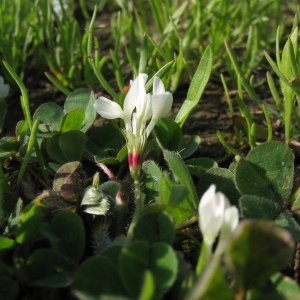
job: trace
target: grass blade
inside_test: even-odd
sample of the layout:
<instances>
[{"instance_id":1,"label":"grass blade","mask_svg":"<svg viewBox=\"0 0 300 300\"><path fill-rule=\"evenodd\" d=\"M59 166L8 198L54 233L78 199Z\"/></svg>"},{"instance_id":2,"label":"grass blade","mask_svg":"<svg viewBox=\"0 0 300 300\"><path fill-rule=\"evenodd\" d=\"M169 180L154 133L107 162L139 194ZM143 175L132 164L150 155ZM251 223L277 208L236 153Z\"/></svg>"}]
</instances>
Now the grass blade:
<instances>
[{"instance_id":1,"label":"grass blade","mask_svg":"<svg viewBox=\"0 0 300 300\"><path fill-rule=\"evenodd\" d=\"M190 86L188 91L187 98L184 102L177 115L175 121L182 127L184 123L196 105L199 103L201 96L208 81L212 70L212 60L213 60L211 48L208 46L205 50L203 54L195 74L194 75Z\"/></svg>"}]
</instances>

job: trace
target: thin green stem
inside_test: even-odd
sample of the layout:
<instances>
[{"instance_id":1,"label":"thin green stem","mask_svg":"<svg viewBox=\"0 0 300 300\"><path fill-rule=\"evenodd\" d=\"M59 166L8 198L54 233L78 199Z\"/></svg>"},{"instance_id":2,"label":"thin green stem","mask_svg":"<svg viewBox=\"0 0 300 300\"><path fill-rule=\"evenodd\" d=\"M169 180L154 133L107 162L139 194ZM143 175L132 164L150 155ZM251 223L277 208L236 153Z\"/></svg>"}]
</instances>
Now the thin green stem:
<instances>
[{"instance_id":1,"label":"thin green stem","mask_svg":"<svg viewBox=\"0 0 300 300\"><path fill-rule=\"evenodd\" d=\"M37 140L35 138L35 142L34 147L38 162L39 163L42 174L45 181L48 182L50 179L47 169L45 160L40 149L39 145Z\"/></svg>"},{"instance_id":2,"label":"thin green stem","mask_svg":"<svg viewBox=\"0 0 300 300\"><path fill-rule=\"evenodd\" d=\"M269 113L265 105L266 104L262 104L262 106L264 113L267 125L268 131L268 133L267 142L271 141L273 137L272 128L272 124L270 118Z\"/></svg>"},{"instance_id":3,"label":"thin green stem","mask_svg":"<svg viewBox=\"0 0 300 300\"><path fill-rule=\"evenodd\" d=\"M230 152L236 156L239 155L238 151L235 149L230 145L226 142L221 132L219 131L217 131L217 135L219 139L219 140L223 146L224 147Z\"/></svg>"},{"instance_id":4,"label":"thin green stem","mask_svg":"<svg viewBox=\"0 0 300 300\"><path fill-rule=\"evenodd\" d=\"M125 242L126 245L132 242L134 229L137 223L142 211L143 207L142 196L141 192L140 181L135 179L134 184L135 204L135 210L130 224Z\"/></svg>"},{"instance_id":5,"label":"thin green stem","mask_svg":"<svg viewBox=\"0 0 300 300\"><path fill-rule=\"evenodd\" d=\"M5 61L2 62L6 68L14 79L18 85L21 91L22 96L21 97L21 106L23 111L24 117L31 131L30 142L33 144L28 144L28 149L31 147L31 152L33 148L34 147L38 161L39 162L44 179L47 181L49 180L49 176L46 170L46 164L43 157L38 144L36 140L36 136L38 128L39 122L35 121L35 126L37 127L33 128L32 116L31 118L30 110L29 99L26 87L25 86L21 79L16 73L12 67ZM29 159L30 153L28 157L27 156L28 150L27 150L18 178L18 183L19 185Z\"/></svg>"},{"instance_id":6,"label":"thin green stem","mask_svg":"<svg viewBox=\"0 0 300 300\"><path fill-rule=\"evenodd\" d=\"M81 11L83 15L86 20L89 20L90 18L86 5L85 1L83 0L79 0L79 5L81 9Z\"/></svg>"},{"instance_id":7,"label":"thin green stem","mask_svg":"<svg viewBox=\"0 0 300 300\"><path fill-rule=\"evenodd\" d=\"M30 129L31 131L32 127L32 120L30 112L29 100L26 88L21 79L16 73L12 67L5 61L3 59L3 63L6 68L16 82L19 87L21 91L22 96L21 97L21 104L23 111L25 119L27 122Z\"/></svg>"},{"instance_id":8,"label":"thin green stem","mask_svg":"<svg viewBox=\"0 0 300 300\"><path fill-rule=\"evenodd\" d=\"M212 253L211 250L211 246L208 245L203 242L201 248L200 256L199 257L196 268L196 276L198 276L203 272L205 267L207 264Z\"/></svg>"},{"instance_id":9,"label":"thin green stem","mask_svg":"<svg viewBox=\"0 0 300 300\"><path fill-rule=\"evenodd\" d=\"M182 229L191 225L198 221L198 215L199 214L195 215L184 221L175 226L175 229L178 230Z\"/></svg>"},{"instance_id":10,"label":"thin green stem","mask_svg":"<svg viewBox=\"0 0 300 300\"><path fill-rule=\"evenodd\" d=\"M19 172L17 180L17 184L20 185L27 166L29 161L30 156L33 150L35 144L37 131L38 130L39 120L37 119L34 123L32 129L28 144L28 147L23 161Z\"/></svg>"},{"instance_id":11,"label":"thin green stem","mask_svg":"<svg viewBox=\"0 0 300 300\"><path fill-rule=\"evenodd\" d=\"M229 89L223 74L220 75L223 86L225 93L231 116L235 115L234 114L234 110L231 97L230 96Z\"/></svg>"},{"instance_id":12,"label":"thin green stem","mask_svg":"<svg viewBox=\"0 0 300 300\"><path fill-rule=\"evenodd\" d=\"M51 73L46 72L44 73L47 78L63 93L67 96L72 92L66 87L62 84L62 82L55 77L50 74Z\"/></svg>"}]
</instances>

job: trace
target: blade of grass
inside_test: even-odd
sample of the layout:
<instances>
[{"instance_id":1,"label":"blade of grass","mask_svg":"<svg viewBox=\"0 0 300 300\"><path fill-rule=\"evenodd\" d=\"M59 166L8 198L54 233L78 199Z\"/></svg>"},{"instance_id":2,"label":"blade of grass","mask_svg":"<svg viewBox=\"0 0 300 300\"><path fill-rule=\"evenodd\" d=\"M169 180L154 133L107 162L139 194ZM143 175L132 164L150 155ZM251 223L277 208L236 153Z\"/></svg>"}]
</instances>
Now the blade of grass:
<instances>
[{"instance_id":1,"label":"blade of grass","mask_svg":"<svg viewBox=\"0 0 300 300\"><path fill-rule=\"evenodd\" d=\"M217 134L218 138L221 143L223 146L223 147L236 156L240 155L239 154L237 150L235 149L230 145L226 142L221 132L218 129Z\"/></svg>"},{"instance_id":2,"label":"blade of grass","mask_svg":"<svg viewBox=\"0 0 300 300\"><path fill-rule=\"evenodd\" d=\"M148 53L148 46L147 37L148 36L144 35L140 52L140 58L139 62L138 73L145 73L147 63Z\"/></svg>"},{"instance_id":3,"label":"blade of grass","mask_svg":"<svg viewBox=\"0 0 300 300\"><path fill-rule=\"evenodd\" d=\"M89 60L90 65L96 76L103 87L114 99L118 100L118 96L106 80L100 70L99 71L96 67L97 61L95 65L95 62L92 54L93 36L93 32L94 24L96 19L97 11L97 6L96 4L93 14L89 27L88 32L87 51L87 53Z\"/></svg>"},{"instance_id":4,"label":"blade of grass","mask_svg":"<svg viewBox=\"0 0 300 300\"><path fill-rule=\"evenodd\" d=\"M169 71L174 63L174 61L171 61L166 64L151 77L147 82L145 86L146 91L148 92L150 89L153 83L154 77L156 77L163 78Z\"/></svg>"},{"instance_id":5,"label":"blade of grass","mask_svg":"<svg viewBox=\"0 0 300 300\"><path fill-rule=\"evenodd\" d=\"M29 100L27 90L21 79L16 73L12 67L5 61L3 59L3 63L6 68L13 78L19 87L21 91L22 96L21 97L21 106L23 110L24 117L30 129L32 129L32 120L30 112Z\"/></svg>"},{"instance_id":6,"label":"blade of grass","mask_svg":"<svg viewBox=\"0 0 300 300\"><path fill-rule=\"evenodd\" d=\"M30 136L28 143L28 146L19 172L17 180L17 185L20 185L23 177L31 155L36 141L36 135L38 130L38 126L40 121L37 119L33 124Z\"/></svg>"},{"instance_id":7,"label":"blade of grass","mask_svg":"<svg viewBox=\"0 0 300 300\"><path fill-rule=\"evenodd\" d=\"M266 104L262 104L263 111L265 116L266 121L268 130L268 133L267 142L270 142L272 140L273 136L272 130L272 126L270 118L269 113L265 105Z\"/></svg>"},{"instance_id":8,"label":"blade of grass","mask_svg":"<svg viewBox=\"0 0 300 300\"><path fill-rule=\"evenodd\" d=\"M67 96L72 92L66 87L56 78L49 73L47 72L44 73L47 78L63 93Z\"/></svg>"},{"instance_id":9,"label":"blade of grass","mask_svg":"<svg viewBox=\"0 0 300 300\"><path fill-rule=\"evenodd\" d=\"M205 50L201 58L200 62L196 71L193 77L188 91L187 98L184 102L182 106L177 114L175 121L182 127L187 118L196 105L199 103L201 96L208 81L212 70L212 52L210 47L208 46Z\"/></svg>"},{"instance_id":10,"label":"blade of grass","mask_svg":"<svg viewBox=\"0 0 300 300\"><path fill-rule=\"evenodd\" d=\"M261 106L262 102L262 101L258 96L254 89L252 87L247 81L245 77L244 78L243 73L237 61L237 59L234 53L229 45L227 41L224 41L226 49L234 68L237 75L240 76L242 85L250 97L255 101L257 105Z\"/></svg>"}]
</instances>

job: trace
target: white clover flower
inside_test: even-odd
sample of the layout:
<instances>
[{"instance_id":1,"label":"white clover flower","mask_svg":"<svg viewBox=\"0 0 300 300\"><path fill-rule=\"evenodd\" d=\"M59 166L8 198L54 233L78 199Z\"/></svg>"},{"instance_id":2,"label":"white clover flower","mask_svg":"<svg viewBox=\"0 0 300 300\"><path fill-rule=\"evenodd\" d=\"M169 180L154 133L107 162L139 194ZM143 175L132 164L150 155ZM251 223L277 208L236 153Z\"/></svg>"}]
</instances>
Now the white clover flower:
<instances>
[{"instance_id":1,"label":"white clover flower","mask_svg":"<svg viewBox=\"0 0 300 300\"><path fill-rule=\"evenodd\" d=\"M163 83L160 78L156 77L154 78L153 87L153 94L147 94L145 88L148 75L146 74L139 74L137 78L130 82L130 88L124 100L123 109L119 104L108 99L102 96L95 100L94 108L103 118L110 119L115 119L120 118L124 120L125 126L123 133L127 141L128 153L128 161L132 177L136 179L138 178L142 162L144 148L146 141L158 120L169 112L173 102L173 98L171 94L165 91ZM147 124L150 119L149 125Z\"/></svg>"},{"instance_id":2,"label":"white clover flower","mask_svg":"<svg viewBox=\"0 0 300 300\"><path fill-rule=\"evenodd\" d=\"M224 251L230 236L236 228L238 224L239 217L238 210L235 206L231 206L228 200L224 194L220 192L216 192L216 185L211 185L208 189L203 195L200 201L199 206L199 226L203 236L204 243L211 248L216 239L220 232L221 232L219 240L216 251L216 254L220 254Z\"/></svg>"},{"instance_id":3,"label":"white clover flower","mask_svg":"<svg viewBox=\"0 0 300 300\"><path fill-rule=\"evenodd\" d=\"M10 89L10 86L9 85L4 83L4 79L1 75L0 78L0 99L3 99L7 97L9 93Z\"/></svg>"},{"instance_id":4,"label":"white clover flower","mask_svg":"<svg viewBox=\"0 0 300 300\"><path fill-rule=\"evenodd\" d=\"M152 107L152 118L149 124L146 129L146 130L148 137L150 133L153 129L157 121L162 117L163 117L168 114L171 109L173 101L173 97L170 93L165 91L164 85L160 78L156 77L155 76L153 83Z\"/></svg>"}]
</instances>

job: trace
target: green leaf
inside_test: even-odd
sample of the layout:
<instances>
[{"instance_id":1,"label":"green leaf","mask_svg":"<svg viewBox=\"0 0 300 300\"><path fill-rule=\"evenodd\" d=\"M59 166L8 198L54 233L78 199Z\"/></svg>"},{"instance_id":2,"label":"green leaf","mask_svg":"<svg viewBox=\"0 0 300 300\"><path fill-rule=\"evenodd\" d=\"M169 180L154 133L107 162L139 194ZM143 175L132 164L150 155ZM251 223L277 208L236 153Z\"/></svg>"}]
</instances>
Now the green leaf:
<instances>
[{"instance_id":1,"label":"green leaf","mask_svg":"<svg viewBox=\"0 0 300 300\"><path fill-rule=\"evenodd\" d=\"M63 132L67 132L73 130L80 130L82 126L85 117L85 113L84 110L80 108L76 108L66 113L66 114L61 121L59 125L59 131Z\"/></svg>"},{"instance_id":2,"label":"green leaf","mask_svg":"<svg viewBox=\"0 0 300 300\"><path fill-rule=\"evenodd\" d=\"M90 299L99 299L105 296L115 297L116 300L121 296L125 297L128 295L123 285L119 275L117 269L113 263L107 258L103 256L98 256L86 260L79 268L76 274L73 285L73 291L78 298L83 300Z\"/></svg>"},{"instance_id":3,"label":"green leaf","mask_svg":"<svg viewBox=\"0 0 300 300\"><path fill-rule=\"evenodd\" d=\"M254 287L262 285L274 273L281 270L289 264L293 258L294 252L294 242L288 232L271 222L262 220L256 220L254 221L245 221L240 224L232 238L225 253L225 257L228 267L233 273L237 289L247 290Z\"/></svg>"},{"instance_id":4,"label":"green leaf","mask_svg":"<svg viewBox=\"0 0 300 300\"><path fill-rule=\"evenodd\" d=\"M149 201L159 202L159 181L163 173L162 172L157 164L153 161L145 161L143 164L142 168L144 172L144 176L143 183L144 187L143 188L143 192L145 195L145 204Z\"/></svg>"},{"instance_id":5,"label":"green leaf","mask_svg":"<svg viewBox=\"0 0 300 300\"><path fill-rule=\"evenodd\" d=\"M64 113L61 107L55 103L51 102L47 103L45 103L38 107L35 112L33 116L33 121L40 120L39 129L40 131L44 132L55 131L59 131L59 125L63 117Z\"/></svg>"},{"instance_id":6,"label":"green leaf","mask_svg":"<svg viewBox=\"0 0 300 300\"><path fill-rule=\"evenodd\" d=\"M114 199L115 199L121 187L119 183L115 181L106 181L99 186L99 190L103 193L110 196Z\"/></svg>"},{"instance_id":7,"label":"green leaf","mask_svg":"<svg viewBox=\"0 0 300 300\"><path fill-rule=\"evenodd\" d=\"M13 276L14 272L12 268L5 264L4 262L0 261L0 277L8 277Z\"/></svg>"},{"instance_id":8,"label":"green leaf","mask_svg":"<svg viewBox=\"0 0 300 300\"><path fill-rule=\"evenodd\" d=\"M119 130L111 126L101 126L92 131L86 145L86 149L92 154L97 156L97 160L108 158L116 158L120 150L124 145L124 140L123 136Z\"/></svg>"},{"instance_id":9,"label":"green leaf","mask_svg":"<svg viewBox=\"0 0 300 300\"><path fill-rule=\"evenodd\" d=\"M193 109L197 105L200 100L201 96L208 81L211 73L212 67L212 52L210 47L208 46L205 50L203 54L198 67L192 79L192 81L188 91L187 98L184 102L176 116L175 121L182 127L184 123Z\"/></svg>"},{"instance_id":10,"label":"green leaf","mask_svg":"<svg viewBox=\"0 0 300 300\"><path fill-rule=\"evenodd\" d=\"M139 299L146 299L154 299L155 284L153 274L149 271L146 270L144 276L143 285L141 293L139 296Z\"/></svg>"},{"instance_id":11,"label":"green leaf","mask_svg":"<svg viewBox=\"0 0 300 300\"><path fill-rule=\"evenodd\" d=\"M0 149L8 151L18 151L18 150L20 146L20 142L16 139L18 138L12 137L7 136L2 138L1 137L0 144Z\"/></svg>"},{"instance_id":12,"label":"green leaf","mask_svg":"<svg viewBox=\"0 0 300 300\"><path fill-rule=\"evenodd\" d=\"M102 256L108 259L113 263L116 268L118 268L119 258L121 254L121 252L123 248L123 246L122 246L117 243L114 243L111 245L102 252L101 251L101 256ZM123 244L122 241L121 243Z\"/></svg>"},{"instance_id":13,"label":"green leaf","mask_svg":"<svg viewBox=\"0 0 300 300\"><path fill-rule=\"evenodd\" d=\"M167 213L163 212L156 212L152 213L147 213L142 215L134 229L134 240L144 240L150 243L160 242L164 242L168 244L172 244L174 240L175 236L174 224L171 218Z\"/></svg>"},{"instance_id":14,"label":"green leaf","mask_svg":"<svg viewBox=\"0 0 300 300\"><path fill-rule=\"evenodd\" d=\"M264 285L254 289L251 289L247 295L249 298L249 300L294 300L300 298L300 294L299 285L293 280L289 277L285 276L278 272L272 276L270 281Z\"/></svg>"},{"instance_id":15,"label":"green leaf","mask_svg":"<svg viewBox=\"0 0 300 300\"><path fill-rule=\"evenodd\" d=\"M281 209L280 205L272 200L257 196L253 195L245 195L240 198L240 207L244 218L255 219L269 219L271 220L278 216L281 210Z\"/></svg>"},{"instance_id":16,"label":"green leaf","mask_svg":"<svg viewBox=\"0 0 300 300\"><path fill-rule=\"evenodd\" d=\"M167 150L163 150L165 160L166 160L175 178L175 180L177 180L187 189L188 193L186 200L188 202L191 209L196 208L198 204L198 198L194 184L190 174L184 162L178 153L172 152Z\"/></svg>"},{"instance_id":17,"label":"green leaf","mask_svg":"<svg viewBox=\"0 0 300 300\"><path fill-rule=\"evenodd\" d=\"M294 162L291 150L283 143L275 141L264 143L250 151L246 159L241 159L238 163L235 170L235 178L237 186L242 195L246 195L246 194L259 196L278 201L278 196L285 199L289 197L293 186Z\"/></svg>"},{"instance_id":18,"label":"green leaf","mask_svg":"<svg viewBox=\"0 0 300 300\"><path fill-rule=\"evenodd\" d=\"M274 193L269 182L266 182L260 175L257 170L257 167L247 160L242 158L238 163L235 169L235 174L236 184L238 189L242 195L254 195L259 197L263 197L269 199L273 199L273 201L278 202L278 199Z\"/></svg>"},{"instance_id":19,"label":"green leaf","mask_svg":"<svg viewBox=\"0 0 300 300\"><path fill-rule=\"evenodd\" d=\"M155 289L153 299L161 299L164 294L170 289L176 279L177 267L177 258L172 248L164 243L154 243L150 247L148 243L142 241L140 242L136 242L123 250L120 259L120 272L123 283L132 299L137 299L142 292L146 272L151 272L154 279Z\"/></svg>"},{"instance_id":20,"label":"green leaf","mask_svg":"<svg viewBox=\"0 0 300 300\"><path fill-rule=\"evenodd\" d=\"M154 299L161 299L164 294L172 287L174 282L175 282L178 268L178 264L177 257L172 247L166 244L162 243L157 243L150 246L149 259L149 269L152 274L155 281L155 290Z\"/></svg>"},{"instance_id":21,"label":"green leaf","mask_svg":"<svg viewBox=\"0 0 300 300\"><path fill-rule=\"evenodd\" d=\"M1 298L5 299L6 300L13 300L18 299L19 289L19 285L16 281L11 278L7 277L0 277L0 292Z\"/></svg>"},{"instance_id":22,"label":"green leaf","mask_svg":"<svg viewBox=\"0 0 300 300\"><path fill-rule=\"evenodd\" d=\"M73 270L74 266L67 258L56 252L52 250L48 249L38 249L32 254L31 254L26 263L26 267L28 278L32 285L50 287L65 287L71 285L74 274Z\"/></svg>"},{"instance_id":23,"label":"green leaf","mask_svg":"<svg viewBox=\"0 0 300 300\"><path fill-rule=\"evenodd\" d=\"M238 203L238 199L240 198L240 194L235 185L234 180L234 174L230 171L228 169L220 168L209 168L201 177L201 179L199 183L199 187L197 188L199 196L201 197L211 184L215 184L217 188L217 190L221 192L226 195L231 204L237 205Z\"/></svg>"},{"instance_id":24,"label":"green leaf","mask_svg":"<svg viewBox=\"0 0 300 300\"><path fill-rule=\"evenodd\" d=\"M298 74L296 68L297 64L295 56L295 53L297 53L297 46L298 32L298 28L295 28L295 29L292 34L288 39L282 51L282 58L280 64L278 66L281 72L285 75L288 80L290 80L293 78L297 78Z\"/></svg>"},{"instance_id":25,"label":"green leaf","mask_svg":"<svg viewBox=\"0 0 300 300\"><path fill-rule=\"evenodd\" d=\"M207 170L218 167L218 164L212 159L208 158L204 158L200 157L202 158L195 158L187 160L185 160L185 163L188 168L189 172L193 175L200 178Z\"/></svg>"},{"instance_id":26,"label":"green leaf","mask_svg":"<svg viewBox=\"0 0 300 300\"><path fill-rule=\"evenodd\" d=\"M300 226L296 220L290 214L286 213L281 213L275 221L275 224L289 231L296 243L300 241Z\"/></svg>"},{"instance_id":27,"label":"green leaf","mask_svg":"<svg viewBox=\"0 0 300 300\"><path fill-rule=\"evenodd\" d=\"M64 105L64 112L67 113L74 109L80 108L84 110L85 114L85 119L84 117L83 125L80 130L85 133L92 125L96 117L96 112L93 106L95 100L94 93L86 89L77 89L68 95Z\"/></svg>"},{"instance_id":28,"label":"green leaf","mask_svg":"<svg viewBox=\"0 0 300 300\"><path fill-rule=\"evenodd\" d=\"M177 225L185 220L189 217L194 214L195 211L187 200L187 189L182 185L173 184L165 172L163 175L160 180L158 189L159 195L159 202L166 205L165 208L170 215L173 219L175 224Z\"/></svg>"},{"instance_id":29,"label":"green leaf","mask_svg":"<svg viewBox=\"0 0 300 300\"><path fill-rule=\"evenodd\" d=\"M69 211L59 211L54 217L51 224L51 227L53 231L59 239L50 241L53 249L68 258L78 263L82 257L85 247L85 234L83 224L81 218L76 214Z\"/></svg>"},{"instance_id":30,"label":"green leaf","mask_svg":"<svg viewBox=\"0 0 300 300\"><path fill-rule=\"evenodd\" d=\"M143 164L142 168L144 172L150 176L157 181L160 179L163 173L158 165L153 161L145 161Z\"/></svg>"},{"instance_id":31,"label":"green leaf","mask_svg":"<svg viewBox=\"0 0 300 300\"><path fill-rule=\"evenodd\" d=\"M180 150L179 148L183 141L183 137L182 132L180 127L177 123L172 120L165 118L163 118L158 121L155 127L155 133L162 147L162 148L167 149L172 151L176 151Z\"/></svg>"},{"instance_id":32,"label":"green leaf","mask_svg":"<svg viewBox=\"0 0 300 300\"><path fill-rule=\"evenodd\" d=\"M143 241L139 241L134 243L122 251L119 262L120 268L119 268L122 281L125 287L132 299L137 299L139 294L140 294L143 282L144 274L148 267L149 255L149 246L147 242ZM133 273L130 269L135 271Z\"/></svg>"},{"instance_id":33,"label":"green leaf","mask_svg":"<svg viewBox=\"0 0 300 300\"><path fill-rule=\"evenodd\" d=\"M192 155L198 148L201 140L200 136L196 135L193 135L186 139L185 138L180 150L180 154L182 158L186 158Z\"/></svg>"},{"instance_id":34,"label":"green leaf","mask_svg":"<svg viewBox=\"0 0 300 300\"><path fill-rule=\"evenodd\" d=\"M117 157L118 162L120 162L125 161L123 160L127 157L128 151L127 145L124 145L118 153L116 159Z\"/></svg>"},{"instance_id":35,"label":"green leaf","mask_svg":"<svg viewBox=\"0 0 300 300\"><path fill-rule=\"evenodd\" d=\"M182 208L179 206L175 206L168 204L162 204L156 203L158 204L153 204L149 205L144 209L144 213L146 213L165 212L171 216L173 220L175 227L180 227L180 224L187 219L195 214L195 211L193 211L189 209Z\"/></svg>"},{"instance_id":36,"label":"green leaf","mask_svg":"<svg viewBox=\"0 0 300 300\"><path fill-rule=\"evenodd\" d=\"M50 157L56 161L62 164L69 162L76 161L80 161L85 147L86 140L87 138L85 134L79 131L69 131L65 133L58 134L46 140L46 145L47 151Z\"/></svg>"},{"instance_id":37,"label":"green leaf","mask_svg":"<svg viewBox=\"0 0 300 300\"><path fill-rule=\"evenodd\" d=\"M293 291L298 293L299 297L300 296L300 292L299 285L293 280L289 277L285 276L280 273L275 273L271 278L272 283L276 289L277 292L289 292Z\"/></svg>"},{"instance_id":38,"label":"green leaf","mask_svg":"<svg viewBox=\"0 0 300 300\"><path fill-rule=\"evenodd\" d=\"M0 254L2 254L14 248L15 244L16 244L15 241L9 238L1 236L0 239Z\"/></svg>"},{"instance_id":39,"label":"green leaf","mask_svg":"<svg viewBox=\"0 0 300 300\"><path fill-rule=\"evenodd\" d=\"M28 242L31 239L38 233L39 226L41 223L44 217L45 213L45 209L42 207L32 204L26 208L21 216L19 228L16 237L16 241L21 244Z\"/></svg>"}]
</instances>

